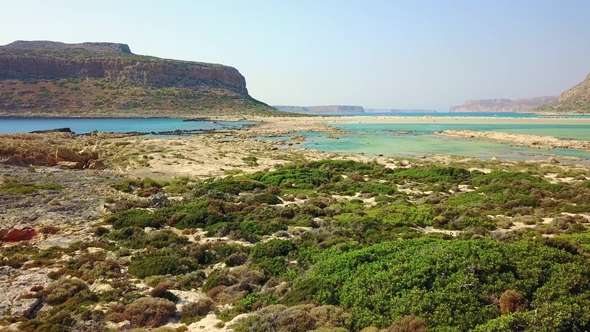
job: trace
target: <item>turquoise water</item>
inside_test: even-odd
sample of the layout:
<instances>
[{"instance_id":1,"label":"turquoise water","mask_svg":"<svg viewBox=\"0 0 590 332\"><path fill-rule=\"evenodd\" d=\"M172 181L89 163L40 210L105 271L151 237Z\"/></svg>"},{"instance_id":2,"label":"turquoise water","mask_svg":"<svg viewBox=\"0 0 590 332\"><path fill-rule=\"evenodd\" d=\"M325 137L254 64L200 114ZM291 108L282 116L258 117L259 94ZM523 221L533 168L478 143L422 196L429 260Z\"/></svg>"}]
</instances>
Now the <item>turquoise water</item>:
<instances>
[{"instance_id":1,"label":"turquoise water","mask_svg":"<svg viewBox=\"0 0 590 332\"><path fill-rule=\"evenodd\" d=\"M296 133L305 135L309 138L298 146L322 151L358 154L363 153L368 156L417 157L432 154L443 154L489 158L495 157L511 160L534 159L545 159L549 156L566 156L590 159L590 153L586 151L562 149L542 150L483 141L456 139L432 135L434 131L451 130L498 131L503 132L554 136L567 139L586 140L590 141L590 125L538 124L463 124L422 123L418 124L336 124L332 126L345 130L346 134L338 135L339 139L328 138L324 133ZM66 127L79 134L89 133L95 130L102 132L153 132L183 130L202 130L238 128L254 122L191 121L185 122L180 119L78 119L0 119L0 133L29 132L35 130L47 130ZM503 117L526 117L521 114L502 114ZM458 117L458 114L438 114L439 117L445 116Z\"/></svg>"},{"instance_id":2,"label":"turquoise water","mask_svg":"<svg viewBox=\"0 0 590 332\"><path fill-rule=\"evenodd\" d=\"M396 132L401 133L410 131L419 134L429 133L437 131L450 130L464 130L487 131L527 134L535 135L552 136L568 139L583 140L590 140L590 125L541 124L455 124L433 123L426 123L422 124L335 124L331 126L347 131L370 133Z\"/></svg>"},{"instance_id":3,"label":"turquoise water","mask_svg":"<svg viewBox=\"0 0 590 332\"><path fill-rule=\"evenodd\" d=\"M550 156L562 157L566 156L586 159L590 159L590 152L582 150L564 149L542 150L484 141L451 138L433 135L432 132L446 130L498 131L503 132L554 136L567 139L590 140L590 125L485 124L429 124L340 124L332 126L346 131L346 134L338 135L338 139L330 138L326 134L306 133L308 139L300 144L301 147L328 152L348 153L357 154L362 153L369 156L381 155L395 157L418 157L430 154L441 154L476 157L486 159L494 157L509 160L539 160L546 159Z\"/></svg>"},{"instance_id":4,"label":"turquoise water","mask_svg":"<svg viewBox=\"0 0 590 332\"><path fill-rule=\"evenodd\" d=\"M39 130L48 130L67 127L77 134L85 134L96 130L100 132L155 132L181 130L203 130L239 128L245 125L252 124L254 122L236 122L214 121L190 121L184 122L180 119L159 118L141 119L102 119L75 118L77 119L0 119L0 133L8 133L27 132Z\"/></svg>"}]
</instances>

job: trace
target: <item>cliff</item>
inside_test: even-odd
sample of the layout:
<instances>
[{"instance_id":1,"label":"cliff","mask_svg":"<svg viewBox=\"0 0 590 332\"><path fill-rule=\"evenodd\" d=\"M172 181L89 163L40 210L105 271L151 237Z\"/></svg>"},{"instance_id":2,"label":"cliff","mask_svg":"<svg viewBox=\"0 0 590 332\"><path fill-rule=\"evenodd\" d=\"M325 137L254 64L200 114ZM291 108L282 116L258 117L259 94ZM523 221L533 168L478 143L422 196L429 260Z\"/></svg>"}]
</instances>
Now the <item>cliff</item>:
<instances>
[{"instance_id":1,"label":"cliff","mask_svg":"<svg viewBox=\"0 0 590 332\"><path fill-rule=\"evenodd\" d=\"M333 105L321 106L310 106L306 107L296 106L277 106L272 106L282 112L300 113L303 114L357 114L364 113L364 110L362 106Z\"/></svg>"},{"instance_id":2,"label":"cliff","mask_svg":"<svg viewBox=\"0 0 590 332\"><path fill-rule=\"evenodd\" d=\"M512 100L508 99L496 99L474 100L469 100L460 106L454 106L450 108L450 112L471 113L479 112L492 113L523 113L528 112L542 105L549 103L558 98L553 96L542 96L544 97L529 98Z\"/></svg>"},{"instance_id":3,"label":"cliff","mask_svg":"<svg viewBox=\"0 0 590 332\"><path fill-rule=\"evenodd\" d=\"M133 110L138 114L156 110L165 112L161 117L183 113L198 115L204 113L226 113L251 108L274 112L270 107L251 98L248 93L245 78L233 67L215 64L164 59L133 54L128 45L112 43L90 43L72 44L44 41L18 41L0 47L0 110L17 116L27 110L34 110L43 113L75 110L79 113L89 113L100 116L100 111Z\"/></svg>"},{"instance_id":4,"label":"cliff","mask_svg":"<svg viewBox=\"0 0 590 332\"><path fill-rule=\"evenodd\" d=\"M589 73L585 80L572 88L562 93L557 100L556 100L535 110L537 111L551 113L560 113L564 112L569 113L590 113L590 75Z\"/></svg>"}]
</instances>

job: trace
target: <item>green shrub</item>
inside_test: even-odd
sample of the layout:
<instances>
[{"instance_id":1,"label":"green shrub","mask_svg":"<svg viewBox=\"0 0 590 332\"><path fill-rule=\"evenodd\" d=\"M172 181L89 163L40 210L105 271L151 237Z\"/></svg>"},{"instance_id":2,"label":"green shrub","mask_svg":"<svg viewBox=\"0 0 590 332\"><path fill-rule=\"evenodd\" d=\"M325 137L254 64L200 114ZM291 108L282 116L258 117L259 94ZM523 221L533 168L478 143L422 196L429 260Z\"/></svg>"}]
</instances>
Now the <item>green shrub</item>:
<instances>
[{"instance_id":1,"label":"green shrub","mask_svg":"<svg viewBox=\"0 0 590 332\"><path fill-rule=\"evenodd\" d=\"M272 194L267 193L263 193L261 194L257 194L250 196L246 198L245 202L249 204L268 204L270 205L281 204L282 202L277 196Z\"/></svg>"},{"instance_id":2,"label":"green shrub","mask_svg":"<svg viewBox=\"0 0 590 332\"><path fill-rule=\"evenodd\" d=\"M0 185L0 191L4 192L8 194L22 195L35 193L41 190L61 190L65 187L53 183L39 184L29 184L18 182L17 180L5 177Z\"/></svg>"},{"instance_id":3,"label":"green shrub","mask_svg":"<svg viewBox=\"0 0 590 332\"><path fill-rule=\"evenodd\" d=\"M43 293L45 302L51 305L57 305L63 303L71 297L80 292L88 288L85 282L77 278L62 278L58 280L51 283L44 289Z\"/></svg>"},{"instance_id":4,"label":"green shrub","mask_svg":"<svg viewBox=\"0 0 590 332\"><path fill-rule=\"evenodd\" d=\"M157 253L153 254L149 254L144 256L133 257L132 261L129 267L128 272L140 278L156 275L164 275L169 274L176 275L188 272L190 267L182 264L179 257L164 254Z\"/></svg>"},{"instance_id":5,"label":"green shrub","mask_svg":"<svg viewBox=\"0 0 590 332\"><path fill-rule=\"evenodd\" d=\"M166 219L160 218L156 218L159 216L153 214L146 210L138 209L133 209L120 212L112 216L106 220L108 222L112 224L114 229L118 229L126 227L137 227L142 228L149 227L158 228L165 224Z\"/></svg>"}]
</instances>

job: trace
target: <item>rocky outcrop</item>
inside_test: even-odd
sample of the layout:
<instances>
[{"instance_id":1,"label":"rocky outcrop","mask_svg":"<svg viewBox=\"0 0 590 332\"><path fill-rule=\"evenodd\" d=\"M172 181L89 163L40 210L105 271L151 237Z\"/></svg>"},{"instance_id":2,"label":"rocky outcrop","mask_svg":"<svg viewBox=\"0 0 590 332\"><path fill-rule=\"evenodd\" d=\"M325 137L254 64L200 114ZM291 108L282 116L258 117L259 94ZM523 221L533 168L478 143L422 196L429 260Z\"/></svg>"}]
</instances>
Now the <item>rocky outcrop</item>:
<instances>
[{"instance_id":1,"label":"rocky outcrop","mask_svg":"<svg viewBox=\"0 0 590 332\"><path fill-rule=\"evenodd\" d=\"M133 54L128 45L112 43L92 43L68 44L45 41L20 41L0 47L0 116L19 117L53 117L57 116L74 117L186 117L218 115L255 114L260 115L279 114L279 112L249 96L245 79L236 68L218 64L173 60Z\"/></svg>"},{"instance_id":2,"label":"rocky outcrop","mask_svg":"<svg viewBox=\"0 0 590 332\"><path fill-rule=\"evenodd\" d=\"M590 113L590 75L589 73L585 80L572 88L562 93L557 100L538 108L537 111L552 113L568 112L575 113Z\"/></svg>"},{"instance_id":3,"label":"rocky outcrop","mask_svg":"<svg viewBox=\"0 0 590 332\"><path fill-rule=\"evenodd\" d=\"M51 42L19 42L13 45L0 46L0 79L40 79L55 80L71 78L83 79L92 78L108 79L121 85L125 85L162 88L167 87L183 87L187 88L204 87L224 88L240 94L247 95L245 78L235 68L221 65L162 59L131 54L128 45L103 43L65 44L60 43L56 45ZM119 51L101 52L102 49Z\"/></svg>"},{"instance_id":4,"label":"rocky outcrop","mask_svg":"<svg viewBox=\"0 0 590 332\"><path fill-rule=\"evenodd\" d=\"M485 113L522 113L530 111L538 107L549 103L558 98L553 96L545 96L543 97L529 98L512 100L510 99L496 99L474 100L469 100L460 106L454 106L450 108L450 112L459 113L476 113L480 112Z\"/></svg>"},{"instance_id":5,"label":"rocky outcrop","mask_svg":"<svg viewBox=\"0 0 590 332\"><path fill-rule=\"evenodd\" d=\"M310 106L306 107L296 106L285 106L277 105L279 106L272 106L280 111L286 112L306 114L355 114L364 113L364 108L361 106L334 105L320 106Z\"/></svg>"}]
</instances>

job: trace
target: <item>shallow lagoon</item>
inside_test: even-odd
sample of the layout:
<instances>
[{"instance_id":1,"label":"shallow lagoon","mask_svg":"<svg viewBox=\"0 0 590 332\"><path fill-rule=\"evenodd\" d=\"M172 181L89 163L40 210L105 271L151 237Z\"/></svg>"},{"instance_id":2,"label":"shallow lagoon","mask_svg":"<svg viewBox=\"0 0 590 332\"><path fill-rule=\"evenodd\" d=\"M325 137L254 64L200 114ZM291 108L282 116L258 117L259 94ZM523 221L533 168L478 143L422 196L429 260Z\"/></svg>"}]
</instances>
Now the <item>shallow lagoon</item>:
<instances>
[{"instance_id":1,"label":"shallow lagoon","mask_svg":"<svg viewBox=\"0 0 590 332\"><path fill-rule=\"evenodd\" d=\"M486 159L494 157L510 160L539 159L545 159L549 156L573 157L586 159L590 159L590 152L582 150L564 149L543 150L484 141L452 138L432 135L433 132L445 130L461 130L494 131L524 134L553 136L567 139L590 140L590 125L504 124L388 124L362 124L334 124L333 126L346 131L336 139L323 134L305 133L308 139L301 143L301 147L329 152L350 153L362 153L369 156L381 155L395 157L417 157L429 154L443 154L476 157Z\"/></svg>"}]
</instances>

